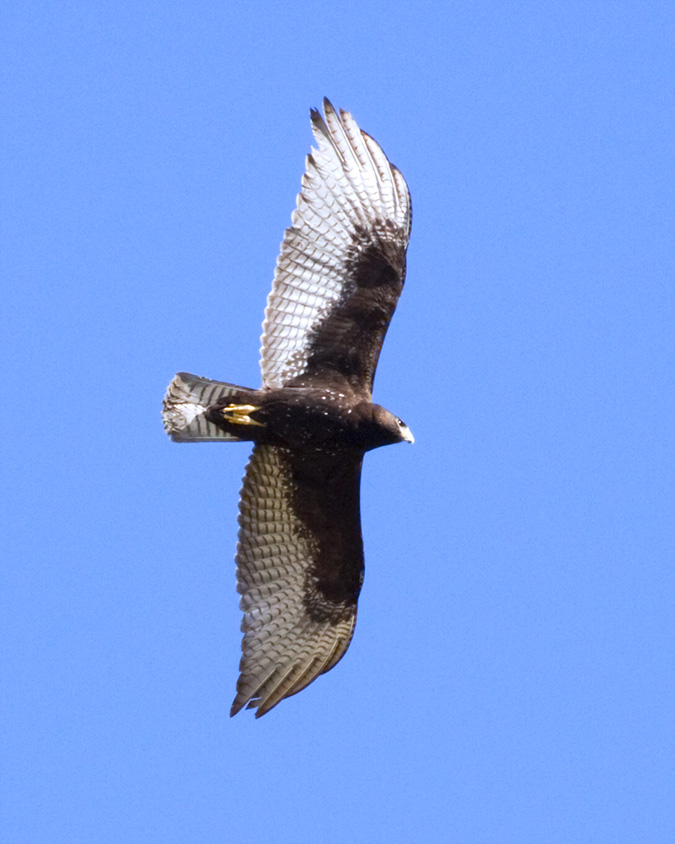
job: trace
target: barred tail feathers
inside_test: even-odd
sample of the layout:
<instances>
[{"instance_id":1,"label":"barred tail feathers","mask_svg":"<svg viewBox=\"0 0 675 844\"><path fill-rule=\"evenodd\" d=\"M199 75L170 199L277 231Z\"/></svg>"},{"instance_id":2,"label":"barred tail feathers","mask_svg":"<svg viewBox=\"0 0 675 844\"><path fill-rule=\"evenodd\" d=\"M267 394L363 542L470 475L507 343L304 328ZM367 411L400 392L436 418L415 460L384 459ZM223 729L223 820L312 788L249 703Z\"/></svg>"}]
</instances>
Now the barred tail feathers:
<instances>
[{"instance_id":1,"label":"barred tail feathers","mask_svg":"<svg viewBox=\"0 0 675 844\"><path fill-rule=\"evenodd\" d=\"M227 383L210 380L182 372L176 375L169 385L163 403L162 419L166 431L174 442L241 441L236 437L227 433L206 419L204 414L208 407L218 400L241 391L241 387Z\"/></svg>"}]
</instances>

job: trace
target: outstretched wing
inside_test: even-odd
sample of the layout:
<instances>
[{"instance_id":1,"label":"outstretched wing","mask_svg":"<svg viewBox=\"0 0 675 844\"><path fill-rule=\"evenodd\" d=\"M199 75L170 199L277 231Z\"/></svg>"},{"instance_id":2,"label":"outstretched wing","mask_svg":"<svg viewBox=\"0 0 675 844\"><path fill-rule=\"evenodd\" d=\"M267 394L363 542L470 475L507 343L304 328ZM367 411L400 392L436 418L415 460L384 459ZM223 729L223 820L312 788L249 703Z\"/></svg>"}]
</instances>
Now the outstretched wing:
<instances>
[{"instance_id":1,"label":"outstretched wing","mask_svg":"<svg viewBox=\"0 0 675 844\"><path fill-rule=\"evenodd\" d=\"M406 254L411 222L411 205L407 186L400 172L389 162L379 145L359 128L347 111L336 112L328 100L324 100L325 119L314 109L311 113L312 130L319 147L309 155L290 229L286 230L265 312L261 352L261 367L264 386L272 387L346 378L353 387L371 391L380 350L404 283Z\"/></svg>"},{"instance_id":2,"label":"outstretched wing","mask_svg":"<svg viewBox=\"0 0 675 844\"><path fill-rule=\"evenodd\" d=\"M244 706L257 707L256 717L260 717L286 697L294 695L341 660L350 642L356 621L357 601L363 577L363 556L359 504L361 461L341 454L298 455L286 449L257 444L247 467L240 500L237 576L241 599L243 640L239 679L231 714L235 714Z\"/></svg>"}]
</instances>

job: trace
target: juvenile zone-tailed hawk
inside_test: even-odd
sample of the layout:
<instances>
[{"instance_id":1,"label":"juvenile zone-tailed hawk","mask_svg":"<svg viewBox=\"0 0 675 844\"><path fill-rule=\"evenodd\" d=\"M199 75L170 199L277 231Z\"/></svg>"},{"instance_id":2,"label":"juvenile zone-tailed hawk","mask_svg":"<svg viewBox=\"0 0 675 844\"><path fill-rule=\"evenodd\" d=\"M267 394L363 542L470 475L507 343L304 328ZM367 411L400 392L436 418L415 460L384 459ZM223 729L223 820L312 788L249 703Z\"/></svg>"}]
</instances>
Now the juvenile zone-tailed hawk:
<instances>
[{"instance_id":1,"label":"juvenile zone-tailed hawk","mask_svg":"<svg viewBox=\"0 0 675 844\"><path fill-rule=\"evenodd\" d=\"M308 157L292 225L285 233L264 317L261 354L262 387L256 391L179 372L169 386L164 400L163 423L174 442L251 441L255 446L245 472L239 507L239 537L236 559L243 637L239 679L231 715L245 706L257 709L256 718L302 689L341 660L352 638L364 569L359 498L362 459L369 449L414 438L403 421L372 401L373 380L381 346L403 287L411 219L410 197L404 179L371 137L360 130L349 112L337 111L324 99L324 116L312 109L311 122L317 146Z\"/></svg>"}]
</instances>

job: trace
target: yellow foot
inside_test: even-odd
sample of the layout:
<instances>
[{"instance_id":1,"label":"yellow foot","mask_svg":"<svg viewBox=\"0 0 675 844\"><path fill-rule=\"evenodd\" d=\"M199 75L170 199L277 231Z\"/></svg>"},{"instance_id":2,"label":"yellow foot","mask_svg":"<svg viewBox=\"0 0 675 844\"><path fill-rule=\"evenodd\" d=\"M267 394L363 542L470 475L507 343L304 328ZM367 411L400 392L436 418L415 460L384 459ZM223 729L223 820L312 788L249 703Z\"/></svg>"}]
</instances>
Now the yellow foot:
<instances>
[{"instance_id":1,"label":"yellow foot","mask_svg":"<svg viewBox=\"0 0 675 844\"><path fill-rule=\"evenodd\" d=\"M264 423L254 420L249 415L261 408L250 405L230 405L223 408L222 412L224 419L228 422L236 424L260 426L264 426Z\"/></svg>"}]
</instances>

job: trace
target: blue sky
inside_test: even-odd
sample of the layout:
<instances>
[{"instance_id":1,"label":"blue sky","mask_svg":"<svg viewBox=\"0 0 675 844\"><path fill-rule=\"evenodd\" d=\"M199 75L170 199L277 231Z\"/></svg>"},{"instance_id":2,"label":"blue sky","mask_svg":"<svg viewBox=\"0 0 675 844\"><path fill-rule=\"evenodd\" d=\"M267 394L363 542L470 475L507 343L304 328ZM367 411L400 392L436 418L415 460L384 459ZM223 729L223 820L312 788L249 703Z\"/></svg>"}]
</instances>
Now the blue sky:
<instances>
[{"instance_id":1,"label":"blue sky","mask_svg":"<svg viewBox=\"0 0 675 844\"><path fill-rule=\"evenodd\" d=\"M673 559L675 548L675 301L674 6L659 2L351 2L141 3L5 3L2 14L2 224L3 506L0 840L5 844L364 843L659 844L675 840ZM234 584L236 506L247 446L171 444L158 416L165 386L177 369L257 387L260 323L280 240L290 218L311 138L307 111L326 95L351 112L405 174L415 206L407 285L380 359L375 398L409 423L417 444L377 451L366 458L363 486L366 575L355 639L340 666L257 722L248 712L228 718L239 658L239 614Z\"/></svg>"}]
</instances>

